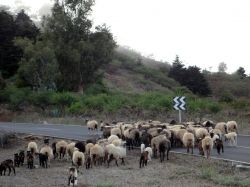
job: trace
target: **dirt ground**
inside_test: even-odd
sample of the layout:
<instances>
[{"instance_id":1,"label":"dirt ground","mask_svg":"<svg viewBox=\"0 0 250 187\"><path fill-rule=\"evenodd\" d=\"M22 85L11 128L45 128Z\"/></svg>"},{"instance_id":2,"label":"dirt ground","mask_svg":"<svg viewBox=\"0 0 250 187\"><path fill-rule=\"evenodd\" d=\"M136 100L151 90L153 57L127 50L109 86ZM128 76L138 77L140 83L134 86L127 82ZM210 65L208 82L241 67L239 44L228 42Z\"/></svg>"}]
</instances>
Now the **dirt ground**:
<instances>
[{"instance_id":1,"label":"dirt ground","mask_svg":"<svg viewBox=\"0 0 250 187\"><path fill-rule=\"evenodd\" d=\"M216 177L217 172L226 176L230 179L234 176L237 180L250 178L250 171L240 171L232 170L231 163L227 163L220 161L204 160L206 159L189 156L170 153L170 160L160 164L159 159L153 159L148 165L148 166L141 169L139 167L139 150L135 150L131 151L127 151L126 165L117 167L113 161L108 169L106 165L94 167L92 169L88 170L81 168L78 178L79 187L118 187L142 187L146 186L159 187L181 187L185 186L190 187L202 187L231 186L240 186L247 187L249 183L246 182L242 185L238 183L234 183L230 180L225 182L223 176L221 180L211 180L211 178ZM33 169L31 170L27 168L26 161L24 166L16 168L16 177L12 174L9 176L0 176L0 187L38 187L67 186L68 169L71 165L71 161L61 160L52 160L50 168L46 169L42 168ZM19 135L11 141L9 148L0 148L0 161L10 158L13 158L13 154L21 149L25 150L29 141L24 138L28 135ZM39 144L39 148L41 148L43 140L43 136L35 141ZM34 164L38 165L38 159L36 159ZM57 140L50 140L51 143ZM208 167L214 170L207 170Z\"/></svg>"}]
</instances>

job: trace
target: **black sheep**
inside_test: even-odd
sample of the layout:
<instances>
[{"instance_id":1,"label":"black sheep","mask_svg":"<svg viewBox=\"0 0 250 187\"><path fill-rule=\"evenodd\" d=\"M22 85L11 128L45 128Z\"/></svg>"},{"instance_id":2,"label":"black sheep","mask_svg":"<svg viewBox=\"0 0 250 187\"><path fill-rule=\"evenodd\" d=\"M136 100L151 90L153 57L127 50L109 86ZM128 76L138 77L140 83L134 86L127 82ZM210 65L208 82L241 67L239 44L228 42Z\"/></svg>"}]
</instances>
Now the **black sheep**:
<instances>
[{"instance_id":1,"label":"black sheep","mask_svg":"<svg viewBox=\"0 0 250 187\"><path fill-rule=\"evenodd\" d=\"M171 148L171 144L169 140L167 139L168 140L164 140L159 143L159 148L160 158L160 162L163 162L165 157L165 153L167 150L167 160L169 160L169 152Z\"/></svg>"}]
</instances>

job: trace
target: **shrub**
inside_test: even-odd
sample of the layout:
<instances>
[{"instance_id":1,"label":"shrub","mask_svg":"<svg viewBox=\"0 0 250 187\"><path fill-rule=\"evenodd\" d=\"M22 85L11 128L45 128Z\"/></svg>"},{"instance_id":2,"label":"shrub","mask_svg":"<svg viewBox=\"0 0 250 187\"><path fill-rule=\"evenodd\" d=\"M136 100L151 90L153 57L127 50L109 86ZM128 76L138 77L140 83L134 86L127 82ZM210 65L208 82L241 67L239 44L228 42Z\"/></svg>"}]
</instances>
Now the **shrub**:
<instances>
[{"instance_id":1,"label":"shrub","mask_svg":"<svg viewBox=\"0 0 250 187\"><path fill-rule=\"evenodd\" d=\"M53 92L33 92L30 97L29 99L30 103L40 108L44 111L46 107L52 104L52 98Z\"/></svg>"}]
</instances>

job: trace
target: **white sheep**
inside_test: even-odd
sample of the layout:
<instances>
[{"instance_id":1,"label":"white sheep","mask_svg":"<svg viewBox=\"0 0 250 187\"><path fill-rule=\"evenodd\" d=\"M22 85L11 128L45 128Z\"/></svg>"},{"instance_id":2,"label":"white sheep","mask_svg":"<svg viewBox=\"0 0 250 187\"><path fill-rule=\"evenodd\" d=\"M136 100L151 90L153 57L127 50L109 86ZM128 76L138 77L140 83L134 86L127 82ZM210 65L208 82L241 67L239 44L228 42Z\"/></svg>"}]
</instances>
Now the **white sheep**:
<instances>
[{"instance_id":1,"label":"white sheep","mask_svg":"<svg viewBox=\"0 0 250 187\"><path fill-rule=\"evenodd\" d=\"M59 157L60 159L65 157L63 156L65 155L68 143L66 141L62 140L60 142L59 140L56 144L56 153L59 154Z\"/></svg>"},{"instance_id":2,"label":"white sheep","mask_svg":"<svg viewBox=\"0 0 250 187\"><path fill-rule=\"evenodd\" d=\"M168 138L164 135L160 135L158 136L157 136L153 138L152 138L151 142L151 146L153 149L153 154L155 158L157 157L157 153L159 150L159 146L160 142L167 139Z\"/></svg>"},{"instance_id":3,"label":"white sheep","mask_svg":"<svg viewBox=\"0 0 250 187\"><path fill-rule=\"evenodd\" d=\"M222 134L222 133L220 129L214 129L209 132L215 134L213 135L218 135L220 138L221 140Z\"/></svg>"},{"instance_id":4,"label":"white sheep","mask_svg":"<svg viewBox=\"0 0 250 187\"><path fill-rule=\"evenodd\" d=\"M204 153L208 160L209 156L210 157L212 149L213 149L213 140L210 136L206 136L203 140L202 138L202 148Z\"/></svg>"},{"instance_id":5,"label":"white sheep","mask_svg":"<svg viewBox=\"0 0 250 187\"><path fill-rule=\"evenodd\" d=\"M191 148L192 149L191 152L193 154L194 145L194 141L195 139L193 134L189 132L185 132L183 136L182 143L183 141L183 145L187 148L187 153L189 153L189 149Z\"/></svg>"},{"instance_id":6,"label":"white sheep","mask_svg":"<svg viewBox=\"0 0 250 187\"><path fill-rule=\"evenodd\" d=\"M108 143L110 143L110 144L115 140L119 139L120 138L116 135L110 135L112 136L108 137Z\"/></svg>"},{"instance_id":7,"label":"white sheep","mask_svg":"<svg viewBox=\"0 0 250 187\"><path fill-rule=\"evenodd\" d=\"M67 158L68 161L70 157L72 159L75 146L75 142L72 142L68 144L66 148Z\"/></svg>"},{"instance_id":8,"label":"white sheep","mask_svg":"<svg viewBox=\"0 0 250 187\"><path fill-rule=\"evenodd\" d=\"M145 144L142 143L141 146L141 153L145 152L143 151L148 152L148 161L151 161L151 159L153 152L151 147L146 147L145 149Z\"/></svg>"},{"instance_id":9,"label":"white sheep","mask_svg":"<svg viewBox=\"0 0 250 187\"><path fill-rule=\"evenodd\" d=\"M112 145L113 144L116 146L125 146L123 145L127 142L125 142L120 139L116 139L112 141Z\"/></svg>"},{"instance_id":10,"label":"white sheep","mask_svg":"<svg viewBox=\"0 0 250 187\"><path fill-rule=\"evenodd\" d=\"M196 128L195 131L195 135L196 139L202 139L209 134L207 129L203 128Z\"/></svg>"},{"instance_id":11,"label":"white sheep","mask_svg":"<svg viewBox=\"0 0 250 187\"><path fill-rule=\"evenodd\" d=\"M238 126L236 122L237 121L229 121L226 123L227 131L228 133L232 132L236 132L237 134L238 130Z\"/></svg>"},{"instance_id":12,"label":"white sheep","mask_svg":"<svg viewBox=\"0 0 250 187\"><path fill-rule=\"evenodd\" d=\"M47 156L48 160L48 164L50 167L50 160L54 157L53 153L53 149L48 145L45 145L45 146L41 148L40 153Z\"/></svg>"},{"instance_id":13,"label":"white sheep","mask_svg":"<svg viewBox=\"0 0 250 187\"><path fill-rule=\"evenodd\" d=\"M122 160L122 164L125 164L124 159L126 156L126 148L122 147L116 146L114 144L110 144L105 147L107 148L105 148L108 154L108 168L109 166L109 165L113 157L116 161L116 165L118 166L118 159L121 159Z\"/></svg>"},{"instance_id":14,"label":"white sheep","mask_svg":"<svg viewBox=\"0 0 250 187\"><path fill-rule=\"evenodd\" d=\"M85 153L89 155L90 153L91 146L92 147L95 145L92 143L87 143L85 146Z\"/></svg>"},{"instance_id":15,"label":"white sheep","mask_svg":"<svg viewBox=\"0 0 250 187\"><path fill-rule=\"evenodd\" d=\"M229 141L229 145L237 146L237 133L235 132L231 132L229 133L224 135L225 139L225 141Z\"/></svg>"},{"instance_id":16,"label":"white sheep","mask_svg":"<svg viewBox=\"0 0 250 187\"><path fill-rule=\"evenodd\" d=\"M227 127L225 122L220 122L216 124L214 129L219 129L220 130L222 134L226 134L227 132Z\"/></svg>"},{"instance_id":17,"label":"white sheep","mask_svg":"<svg viewBox=\"0 0 250 187\"><path fill-rule=\"evenodd\" d=\"M112 128L111 131L111 135L115 135L119 137L120 139L122 136L121 128L117 127L114 128Z\"/></svg>"},{"instance_id":18,"label":"white sheep","mask_svg":"<svg viewBox=\"0 0 250 187\"><path fill-rule=\"evenodd\" d=\"M36 153L38 153L38 147L36 142L29 142L28 145L27 151L29 151L34 155Z\"/></svg>"},{"instance_id":19,"label":"white sheep","mask_svg":"<svg viewBox=\"0 0 250 187\"><path fill-rule=\"evenodd\" d=\"M95 130L97 134L98 128L98 122L95 120L89 120L91 121L87 120L86 120L88 131L88 133L93 132Z\"/></svg>"},{"instance_id":20,"label":"white sheep","mask_svg":"<svg viewBox=\"0 0 250 187\"><path fill-rule=\"evenodd\" d=\"M90 153L91 163L91 167L92 167L93 162L95 166L97 161L100 165L102 163L104 156L104 148L98 144L95 144L94 146L90 148Z\"/></svg>"},{"instance_id":21,"label":"white sheep","mask_svg":"<svg viewBox=\"0 0 250 187\"><path fill-rule=\"evenodd\" d=\"M85 157L84 153L83 153L77 150L79 149L75 148L75 152L74 150L73 155L72 161L75 166L77 166L77 169L82 166L83 168L85 161Z\"/></svg>"}]
</instances>

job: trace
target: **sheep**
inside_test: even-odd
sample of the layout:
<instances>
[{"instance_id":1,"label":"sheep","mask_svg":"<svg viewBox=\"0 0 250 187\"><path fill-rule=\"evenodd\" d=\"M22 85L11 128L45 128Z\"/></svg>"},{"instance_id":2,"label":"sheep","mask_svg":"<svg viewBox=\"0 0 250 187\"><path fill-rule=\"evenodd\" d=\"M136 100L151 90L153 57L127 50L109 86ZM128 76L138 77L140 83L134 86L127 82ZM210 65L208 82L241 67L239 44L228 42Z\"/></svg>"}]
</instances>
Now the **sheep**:
<instances>
[{"instance_id":1,"label":"sheep","mask_svg":"<svg viewBox=\"0 0 250 187\"><path fill-rule=\"evenodd\" d=\"M113 144L116 146L122 146L127 142L125 142L120 139L114 139L116 140L112 141L112 145Z\"/></svg>"},{"instance_id":2,"label":"sheep","mask_svg":"<svg viewBox=\"0 0 250 187\"><path fill-rule=\"evenodd\" d=\"M188 131L185 129L178 129L176 132L176 143L175 141L177 147L179 143L181 147L182 146L182 142L184 134Z\"/></svg>"},{"instance_id":3,"label":"sheep","mask_svg":"<svg viewBox=\"0 0 250 187\"><path fill-rule=\"evenodd\" d=\"M231 132L229 133L224 135L225 139L225 142L229 140L229 145L237 146L237 136L236 132Z\"/></svg>"},{"instance_id":4,"label":"sheep","mask_svg":"<svg viewBox=\"0 0 250 187\"><path fill-rule=\"evenodd\" d=\"M199 128L195 129L195 137L198 139L202 138L200 139L202 139L209 134L207 129L203 128Z\"/></svg>"},{"instance_id":5,"label":"sheep","mask_svg":"<svg viewBox=\"0 0 250 187\"><path fill-rule=\"evenodd\" d=\"M92 143L87 143L85 146L85 152L88 156L90 153L90 149L95 145Z\"/></svg>"},{"instance_id":6,"label":"sheep","mask_svg":"<svg viewBox=\"0 0 250 187\"><path fill-rule=\"evenodd\" d=\"M219 129L220 130L222 134L227 134L227 127L225 122L220 122L216 124L214 129Z\"/></svg>"},{"instance_id":7,"label":"sheep","mask_svg":"<svg viewBox=\"0 0 250 187\"><path fill-rule=\"evenodd\" d=\"M90 151L91 165L92 168L93 162L95 166L97 161L100 164L102 164L102 161L104 157L104 148L98 144L95 144L94 146L90 148Z\"/></svg>"},{"instance_id":8,"label":"sheep","mask_svg":"<svg viewBox=\"0 0 250 187\"><path fill-rule=\"evenodd\" d=\"M167 139L165 135L161 135L157 136L153 138L152 138L151 142L151 146L153 149L153 154L155 158L157 157L157 153L159 150L159 143L162 141Z\"/></svg>"},{"instance_id":9,"label":"sheep","mask_svg":"<svg viewBox=\"0 0 250 187\"><path fill-rule=\"evenodd\" d=\"M77 169L79 169L79 167L84 166L85 158L85 157L84 153L79 151L78 149L77 151L77 147L73 154L72 163L73 165L77 166Z\"/></svg>"},{"instance_id":10,"label":"sheep","mask_svg":"<svg viewBox=\"0 0 250 187\"><path fill-rule=\"evenodd\" d=\"M40 153L47 156L49 165L50 167L50 161L53 157L54 155L53 156L53 151L51 147L47 145L45 145L45 146L41 148Z\"/></svg>"},{"instance_id":11,"label":"sheep","mask_svg":"<svg viewBox=\"0 0 250 187\"><path fill-rule=\"evenodd\" d=\"M146 148L147 147L150 145L152 137L149 133L145 132L144 131L141 135L141 143L145 144Z\"/></svg>"},{"instance_id":12,"label":"sheep","mask_svg":"<svg viewBox=\"0 0 250 187\"><path fill-rule=\"evenodd\" d=\"M72 159L75 146L75 142L72 142L68 144L66 148L67 158L68 161L70 157L71 160Z\"/></svg>"},{"instance_id":13,"label":"sheep","mask_svg":"<svg viewBox=\"0 0 250 187\"><path fill-rule=\"evenodd\" d=\"M213 148L213 142L212 138L208 135L203 139L202 140L202 145L203 151L206 155L207 159L210 157L211 151Z\"/></svg>"},{"instance_id":14,"label":"sheep","mask_svg":"<svg viewBox=\"0 0 250 187\"><path fill-rule=\"evenodd\" d=\"M77 178L78 176L77 169L73 167L70 167L69 170L68 185L69 186L74 186L72 187L77 186L78 181Z\"/></svg>"},{"instance_id":15,"label":"sheep","mask_svg":"<svg viewBox=\"0 0 250 187\"><path fill-rule=\"evenodd\" d=\"M223 138L222 137L222 133L220 129L214 129L210 131L210 133L214 133L212 134L219 136L219 139Z\"/></svg>"},{"instance_id":16,"label":"sheep","mask_svg":"<svg viewBox=\"0 0 250 187\"><path fill-rule=\"evenodd\" d=\"M183 141L182 139L184 145L187 149L187 153L189 153L189 149L191 148L192 149L191 154L193 154L194 144L194 135L192 133L188 132L184 133L183 137Z\"/></svg>"},{"instance_id":17,"label":"sheep","mask_svg":"<svg viewBox=\"0 0 250 187\"><path fill-rule=\"evenodd\" d=\"M60 141L56 143L56 151L58 155L59 153L59 158L62 159L60 158L64 158L66 151L68 143L63 140Z\"/></svg>"},{"instance_id":18,"label":"sheep","mask_svg":"<svg viewBox=\"0 0 250 187\"><path fill-rule=\"evenodd\" d=\"M153 137L155 137L159 135L159 134L162 130L163 129L159 128L153 127L155 128L151 128L147 130L147 134L148 133Z\"/></svg>"},{"instance_id":19,"label":"sheep","mask_svg":"<svg viewBox=\"0 0 250 187\"><path fill-rule=\"evenodd\" d=\"M19 155L20 166L21 165L25 164L24 163L25 155L24 150L20 150Z\"/></svg>"},{"instance_id":20,"label":"sheep","mask_svg":"<svg viewBox=\"0 0 250 187\"><path fill-rule=\"evenodd\" d=\"M237 129L238 126L236 122L237 121L229 121L226 123L227 131L228 133L233 132L239 133L238 132L238 127Z\"/></svg>"},{"instance_id":21,"label":"sheep","mask_svg":"<svg viewBox=\"0 0 250 187\"><path fill-rule=\"evenodd\" d=\"M128 129L124 131L124 135L126 140L126 143L128 147L128 150L133 149L134 144L135 146L139 146L140 142L140 133L138 129L134 128L131 129Z\"/></svg>"},{"instance_id":22,"label":"sheep","mask_svg":"<svg viewBox=\"0 0 250 187\"><path fill-rule=\"evenodd\" d=\"M163 162L165 157L165 153L167 150L167 160L169 160L169 152L171 148L171 144L169 140L167 139L163 139L165 140L162 140L159 144L160 161L161 162Z\"/></svg>"},{"instance_id":23,"label":"sheep","mask_svg":"<svg viewBox=\"0 0 250 187\"><path fill-rule=\"evenodd\" d=\"M124 159L126 156L126 148L120 147L118 147L112 144L110 144L106 146L106 150L108 155L108 168L109 166L109 165L113 158L114 158L117 166L118 166L118 159L120 159L123 161L120 163L124 165L125 164Z\"/></svg>"},{"instance_id":24,"label":"sheep","mask_svg":"<svg viewBox=\"0 0 250 187\"><path fill-rule=\"evenodd\" d=\"M27 151L27 164L29 169L33 169L34 167L34 158L33 154L29 151Z\"/></svg>"},{"instance_id":25,"label":"sheep","mask_svg":"<svg viewBox=\"0 0 250 187\"><path fill-rule=\"evenodd\" d=\"M145 151L144 150L141 154L139 164L140 168L143 167L145 166L143 165L147 166L148 156L149 153Z\"/></svg>"},{"instance_id":26,"label":"sheep","mask_svg":"<svg viewBox=\"0 0 250 187\"><path fill-rule=\"evenodd\" d=\"M217 152L220 156L220 152L222 149L222 153L224 153L224 149L223 142L221 139L216 139L214 142L214 144L217 150Z\"/></svg>"},{"instance_id":27,"label":"sheep","mask_svg":"<svg viewBox=\"0 0 250 187\"><path fill-rule=\"evenodd\" d=\"M206 121L202 123L204 124L201 124L205 127L215 127L215 125L213 121L209 120Z\"/></svg>"},{"instance_id":28,"label":"sheep","mask_svg":"<svg viewBox=\"0 0 250 187\"><path fill-rule=\"evenodd\" d=\"M79 141L75 143L75 148L77 148L80 152L84 153L85 151L85 144L86 143L82 142Z\"/></svg>"},{"instance_id":29,"label":"sheep","mask_svg":"<svg viewBox=\"0 0 250 187\"><path fill-rule=\"evenodd\" d=\"M104 126L103 129L103 138L107 138L111 135L111 131L112 127L110 126Z\"/></svg>"},{"instance_id":30,"label":"sheep","mask_svg":"<svg viewBox=\"0 0 250 187\"><path fill-rule=\"evenodd\" d=\"M38 147L36 142L29 142L28 145L27 151L28 151L32 152L30 153L33 154L34 157L35 153L38 153Z\"/></svg>"},{"instance_id":31,"label":"sheep","mask_svg":"<svg viewBox=\"0 0 250 187\"><path fill-rule=\"evenodd\" d=\"M16 153L14 155L14 165L15 167L19 167L20 165L20 160L19 155L20 154Z\"/></svg>"},{"instance_id":32,"label":"sheep","mask_svg":"<svg viewBox=\"0 0 250 187\"><path fill-rule=\"evenodd\" d=\"M151 161L151 159L153 152L151 147L146 147L145 149L145 144L142 143L141 146L141 153L145 152L145 151L149 153L147 155L148 161Z\"/></svg>"},{"instance_id":33,"label":"sheep","mask_svg":"<svg viewBox=\"0 0 250 187\"><path fill-rule=\"evenodd\" d=\"M111 135L108 139L108 143L112 144L111 143L115 140L118 140L120 138L116 135Z\"/></svg>"},{"instance_id":34,"label":"sheep","mask_svg":"<svg viewBox=\"0 0 250 187\"><path fill-rule=\"evenodd\" d=\"M204 152L202 146L202 139L197 139L198 143L198 147L199 153L200 155L204 156Z\"/></svg>"},{"instance_id":35,"label":"sheep","mask_svg":"<svg viewBox=\"0 0 250 187\"><path fill-rule=\"evenodd\" d=\"M6 160L2 162L1 161L0 168L0 175L2 176L2 172L5 172L3 173L5 176L5 174L7 167L9 171L8 176L10 176L11 170L12 169L14 173L14 175L16 175L15 170L14 164L13 160L9 159Z\"/></svg>"},{"instance_id":36,"label":"sheep","mask_svg":"<svg viewBox=\"0 0 250 187\"><path fill-rule=\"evenodd\" d=\"M91 166L92 168L91 163L91 157L88 155L86 155L85 163L86 169L90 169Z\"/></svg>"},{"instance_id":37,"label":"sheep","mask_svg":"<svg viewBox=\"0 0 250 187\"><path fill-rule=\"evenodd\" d=\"M97 134L98 128L98 122L95 120L90 120L90 122L87 118L86 120L87 128L88 128L88 132L89 134L92 130L92 132L95 130Z\"/></svg>"},{"instance_id":38,"label":"sheep","mask_svg":"<svg viewBox=\"0 0 250 187\"><path fill-rule=\"evenodd\" d=\"M119 137L120 139L122 137L122 133L120 128L116 127L114 128L112 128L110 133L112 134L110 135L115 135Z\"/></svg>"},{"instance_id":39,"label":"sheep","mask_svg":"<svg viewBox=\"0 0 250 187\"><path fill-rule=\"evenodd\" d=\"M47 168L48 164L48 155L40 153L39 154L39 165L43 167L43 168Z\"/></svg>"}]
</instances>

